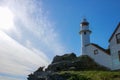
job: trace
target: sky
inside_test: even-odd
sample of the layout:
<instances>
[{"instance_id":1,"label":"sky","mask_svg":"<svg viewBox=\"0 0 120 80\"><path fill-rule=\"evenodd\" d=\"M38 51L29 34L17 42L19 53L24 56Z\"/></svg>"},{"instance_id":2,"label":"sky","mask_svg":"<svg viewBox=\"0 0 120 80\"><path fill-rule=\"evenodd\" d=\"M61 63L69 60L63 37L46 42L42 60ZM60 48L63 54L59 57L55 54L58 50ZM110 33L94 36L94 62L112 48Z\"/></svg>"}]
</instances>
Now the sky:
<instances>
[{"instance_id":1,"label":"sky","mask_svg":"<svg viewBox=\"0 0 120 80\"><path fill-rule=\"evenodd\" d=\"M104 48L108 48L109 43L108 42L109 39L111 35L117 26L120 20L120 4L119 6L120 1L118 0L0 0L0 80L27 80L27 75L33 72L39 68L41 66L47 66L52 60L55 55L62 55L66 53L70 53L73 52L78 56L82 55L81 54L81 42L79 33L80 29L80 23L84 17L87 19L90 24L89 26L92 33L90 37L92 43L95 43L99 45Z\"/></svg>"}]
</instances>

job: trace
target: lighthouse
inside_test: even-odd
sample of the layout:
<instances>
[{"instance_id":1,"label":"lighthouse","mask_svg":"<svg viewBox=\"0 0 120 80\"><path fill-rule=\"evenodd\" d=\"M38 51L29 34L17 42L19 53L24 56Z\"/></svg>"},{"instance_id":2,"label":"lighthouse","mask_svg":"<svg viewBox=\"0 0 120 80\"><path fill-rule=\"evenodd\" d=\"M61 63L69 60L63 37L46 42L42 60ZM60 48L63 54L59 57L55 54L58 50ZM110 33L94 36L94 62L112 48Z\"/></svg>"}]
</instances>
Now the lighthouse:
<instances>
[{"instance_id":1,"label":"lighthouse","mask_svg":"<svg viewBox=\"0 0 120 80\"><path fill-rule=\"evenodd\" d=\"M84 18L80 24L80 33L79 31L81 38L81 51L82 55L87 55L86 50L86 45L90 44L90 38L91 30L89 30L89 22Z\"/></svg>"}]
</instances>

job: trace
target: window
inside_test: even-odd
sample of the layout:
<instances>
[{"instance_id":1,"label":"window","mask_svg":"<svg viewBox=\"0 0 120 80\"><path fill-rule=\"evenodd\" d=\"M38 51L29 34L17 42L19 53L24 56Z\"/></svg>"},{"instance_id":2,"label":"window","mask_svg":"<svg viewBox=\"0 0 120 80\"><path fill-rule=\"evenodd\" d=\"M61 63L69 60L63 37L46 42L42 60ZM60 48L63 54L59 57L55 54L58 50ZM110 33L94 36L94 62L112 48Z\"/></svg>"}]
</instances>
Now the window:
<instances>
[{"instance_id":1,"label":"window","mask_svg":"<svg viewBox=\"0 0 120 80\"><path fill-rule=\"evenodd\" d=\"M120 51L118 51L118 52L119 62L120 60Z\"/></svg>"},{"instance_id":2,"label":"window","mask_svg":"<svg viewBox=\"0 0 120 80\"><path fill-rule=\"evenodd\" d=\"M84 35L86 35L86 32L84 32Z\"/></svg>"},{"instance_id":3,"label":"window","mask_svg":"<svg viewBox=\"0 0 120 80\"><path fill-rule=\"evenodd\" d=\"M116 40L117 44L120 44L120 33L116 34Z\"/></svg>"},{"instance_id":4,"label":"window","mask_svg":"<svg viewBox=\"0 0 120 80\"><path fill-rule=\"evenodd\" d=\"M98 54L98 50L94 50L94 55Z\"/></svg>"}]
</instances>

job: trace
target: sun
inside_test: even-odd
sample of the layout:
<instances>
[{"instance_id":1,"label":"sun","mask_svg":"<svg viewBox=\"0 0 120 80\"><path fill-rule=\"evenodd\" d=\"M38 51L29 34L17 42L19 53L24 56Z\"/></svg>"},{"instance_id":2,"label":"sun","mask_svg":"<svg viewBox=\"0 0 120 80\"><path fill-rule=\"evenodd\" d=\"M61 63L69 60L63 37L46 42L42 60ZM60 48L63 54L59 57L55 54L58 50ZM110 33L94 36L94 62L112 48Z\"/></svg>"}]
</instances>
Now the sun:
<instances>
[{"instance_id":1,"label":"sun","mask_svg":"<svg viewBox=\"0 0 120 80\"><path fill-rule=\"evenodd\" d=\"M11 10L7 7L0 7L0 30L9 30L13 28L14 24L14 16Z\"/></svg>"}]
</instances>

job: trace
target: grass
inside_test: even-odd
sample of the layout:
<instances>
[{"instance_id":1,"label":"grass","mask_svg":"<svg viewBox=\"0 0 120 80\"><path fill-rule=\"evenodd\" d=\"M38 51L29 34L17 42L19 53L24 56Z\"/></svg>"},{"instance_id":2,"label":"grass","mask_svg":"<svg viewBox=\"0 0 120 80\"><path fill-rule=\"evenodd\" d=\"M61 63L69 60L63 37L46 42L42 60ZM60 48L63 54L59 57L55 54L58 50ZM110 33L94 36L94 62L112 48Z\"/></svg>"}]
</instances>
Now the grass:
<instances>
[{"instance_id":1,"label":"grass","mask_svg":"<svg viewBox=\"0 0 120 80\"><path fill-rule=\"evenodd\" d=\"M62 71L58 73L59 75L65 78L67 79L65 80L120 80L120 72L116 71Z\"/></svg>"}]
</instances>

